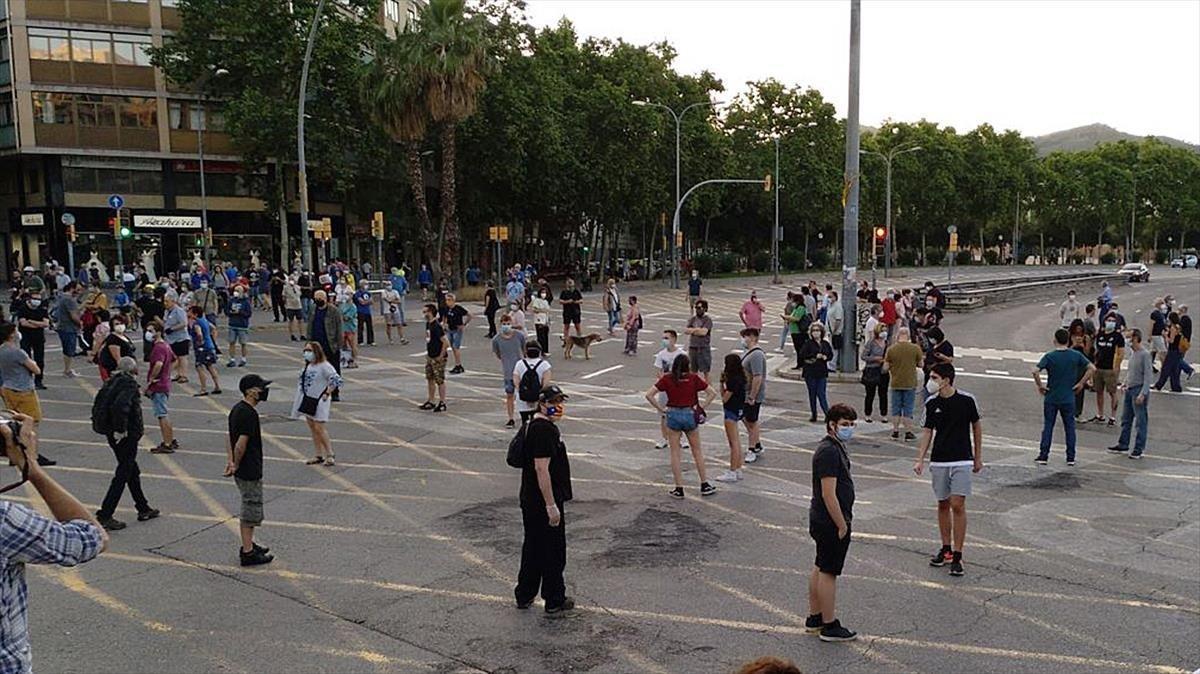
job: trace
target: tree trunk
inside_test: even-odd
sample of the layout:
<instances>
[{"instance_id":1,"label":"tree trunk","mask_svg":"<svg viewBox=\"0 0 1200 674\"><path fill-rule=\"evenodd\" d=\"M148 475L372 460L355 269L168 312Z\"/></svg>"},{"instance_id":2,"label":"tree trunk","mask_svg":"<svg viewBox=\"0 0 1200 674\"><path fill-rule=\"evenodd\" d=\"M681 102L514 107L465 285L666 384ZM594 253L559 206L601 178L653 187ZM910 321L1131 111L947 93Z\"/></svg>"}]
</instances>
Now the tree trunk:
<instances>
[{"instance_id":1,"label":"tree trunk","mask_svg":"<svg viewBox=\"0 0 1200 674\"><path fill-rule=\"evenodd\" d=\"M406 164L406 171L418 220L418 241L423 257L430 265L435 277L440 273L439 261L435 255L434 242L435 238L426 200L424 181L419 145L413 141L405 146Z\"/></svg>"},{"instance_id":2,"label":"tree trunk","mask_svg":"<svg viewBox=\"0 0 1200 674\"><path fill-rule=\"evenodd\" d=\"M921 255L920 253L921 266L927 266L926 253L926 233L922 230L921 237Z\"/></svg>"},{"instance_id":3,"label":"tree trunk","mask_svg":"<svg viewBox=\"0 0 1200 674\"><path fill-rule=\"evenodd\" d=\"M456 126L452 121L443 126L441 134L441 156L442 162L441 185L441 215L443 240L441 250L443 268L442 273L458 279L459 274L456 268L460 243L460 235L456 213L456 189L455 185L456 155Z\"/></svg>"}]
</instances>

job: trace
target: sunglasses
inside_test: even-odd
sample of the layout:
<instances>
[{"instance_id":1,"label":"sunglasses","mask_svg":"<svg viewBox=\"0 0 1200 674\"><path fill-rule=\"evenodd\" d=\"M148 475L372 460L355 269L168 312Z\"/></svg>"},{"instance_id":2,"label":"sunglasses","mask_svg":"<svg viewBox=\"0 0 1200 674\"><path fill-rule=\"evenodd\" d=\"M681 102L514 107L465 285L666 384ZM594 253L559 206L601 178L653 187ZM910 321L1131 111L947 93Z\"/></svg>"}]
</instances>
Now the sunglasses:
<instances>
[{"instance_id":1,"label":"sunglasses","mask_svg":"<svg viewBox=\"0 0 1200 674\"><path fill-rule=\"evenodd\" d=\"M7 425L11 432L13 443L20 451L22 456L21 465L21 475L20 480L6 486L0 487L0 493L4 493L10 491L19 487L28 481L29 467L29 460L27 446L20 440L21 432L21 423L12 417L9 410L0 411L0 424Z\"/></svg>"}]
</instances>

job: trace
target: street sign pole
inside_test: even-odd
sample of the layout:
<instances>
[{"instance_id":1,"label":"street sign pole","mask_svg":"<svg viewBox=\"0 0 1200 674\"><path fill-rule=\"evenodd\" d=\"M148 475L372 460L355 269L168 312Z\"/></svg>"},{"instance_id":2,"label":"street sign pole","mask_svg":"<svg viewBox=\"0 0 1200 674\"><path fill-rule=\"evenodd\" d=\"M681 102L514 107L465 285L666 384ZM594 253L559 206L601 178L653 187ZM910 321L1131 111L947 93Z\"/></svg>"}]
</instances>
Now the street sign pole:
<instances>
[{"instance_id":1,"label":"street sign pole","mask_svg":"<svg viewBox=\"0 0 1200 674\"><path fill-rule=\"evenodd\" d=\"M843 324L843 347L840 351L841 371L854 372L858 367L856 342L857 322L857 305L854 301L858 254L859 164L859 81L861 40L860 36L861 6L860 0L851 0L848 88L843 206L844 210L843 226L842 303L844 315Z\"/></svg>"},{"instance_id":2,"label":"street sign pole","mask_svg":"<svg viewBox=\"0 0 1200 674\"><path fill-rule=\"evenodd\" d=\"M71 278L75 278L75 265L74 236L67 236L68 265L68 272ZM61 217L61 223L70 230L75 225L76 219L74 215L70 213L63 213Z\"/></svg>"}]
</instances>

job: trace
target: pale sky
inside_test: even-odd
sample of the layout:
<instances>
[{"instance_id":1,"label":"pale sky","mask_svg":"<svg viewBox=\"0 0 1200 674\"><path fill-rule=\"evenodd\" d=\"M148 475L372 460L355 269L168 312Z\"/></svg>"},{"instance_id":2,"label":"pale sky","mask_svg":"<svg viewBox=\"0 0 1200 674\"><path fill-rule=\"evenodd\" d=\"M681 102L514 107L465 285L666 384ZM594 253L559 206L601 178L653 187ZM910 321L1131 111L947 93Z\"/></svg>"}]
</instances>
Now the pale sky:
<instances>
[{"instance_id":1,"label":"pale sky","mask_svg":"<svg viewBox=\"0 0 1200 674\"><path fill-rule=\"evenodd\" d=\"M964 132L985 121L1000 129L1013 128L1029 136L1100 122L1135 135L1164 135L1200 144L1200 0L864 0L862 5L861 124L875 126L886 119L912 122L924 117ZM678 50L676 69L689 74L708 69L722 79L728 92L739 92L746 81L770 77L819 89L843 117L846 113L849 18L849 0L528 0L528 16L536 26L551 25L566 15L582 36L621 38L638 45L666 39Z\"/></svg>"}]
</instances>

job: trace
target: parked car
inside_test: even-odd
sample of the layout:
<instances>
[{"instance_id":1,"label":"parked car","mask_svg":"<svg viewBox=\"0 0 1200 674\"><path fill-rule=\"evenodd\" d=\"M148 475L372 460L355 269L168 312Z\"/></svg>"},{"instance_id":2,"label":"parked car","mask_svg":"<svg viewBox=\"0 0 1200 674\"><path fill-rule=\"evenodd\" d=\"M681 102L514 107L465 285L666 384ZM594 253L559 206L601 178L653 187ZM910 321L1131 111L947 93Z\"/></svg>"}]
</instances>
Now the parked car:
<instances>
[{"instance_id":1,"label":"parked car","mask_svg":"<svg viewBox=\"0 0 1200 674\"><path fill-rule=\"evenodd\" d=\"M1127 282L1148 282L1150 279L1150 272L1146 265L1141 263L1128 263L1121 267L1117 273L1125 278Z\"/></svg>"},{"instance_id":2,"label":"parked car","mask_svg":"<svg viewBox=\"0 0 1200 674\"><path fill-rule=\"evenodd\" d=\"M1200 259L1195 255L1185 255L1171 261L1170 266L1173 268L1179 268L1183 269L1192 268L1200 268Z\"/></svg>"}]
</instances>

